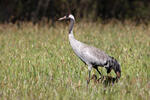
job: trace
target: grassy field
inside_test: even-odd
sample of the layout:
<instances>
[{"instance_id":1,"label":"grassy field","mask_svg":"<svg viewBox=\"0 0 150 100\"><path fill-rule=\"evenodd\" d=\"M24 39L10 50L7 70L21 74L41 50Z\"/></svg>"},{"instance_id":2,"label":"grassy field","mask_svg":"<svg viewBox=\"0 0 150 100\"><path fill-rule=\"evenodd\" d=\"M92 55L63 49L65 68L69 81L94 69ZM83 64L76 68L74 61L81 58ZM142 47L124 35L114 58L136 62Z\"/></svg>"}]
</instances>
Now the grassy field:
<instances>
[{"instance_id":1,"label":"grassy field","mask_svg":"<svg viewBox=\"0 0 150 100\"><path fill-rule=\"evenodd\" d=\"M7 24L1 24L0 27L0 100L42 100L46 99L53 100L106 100L148 100L150 97L150 26L145 27L144 25L135 26L134 24L127 24L123 25L110 23L110 24L103 25L99 23L85 23L87 22L76 23L74 28L74 32L76 39L88 44L94 46L103 50L110 55L114 57L120 62L122 71L122 76L119 82L111 86L106 86L103 84L99 84L95 85L92 81L87 89L86 85L86 81L88 74L87 66L77 58L73 52L68 40L68 24L64 24L58 22L55 27L51 27L48 25L33 25L30 23L25 23L17 27L17 25ZM106 70L103 68L99 68L102 73L106 76ZM98 74L93 68L92 73ZM115 76L115 73L112 71L110 75Z\"/></svg>"}]
</instances>

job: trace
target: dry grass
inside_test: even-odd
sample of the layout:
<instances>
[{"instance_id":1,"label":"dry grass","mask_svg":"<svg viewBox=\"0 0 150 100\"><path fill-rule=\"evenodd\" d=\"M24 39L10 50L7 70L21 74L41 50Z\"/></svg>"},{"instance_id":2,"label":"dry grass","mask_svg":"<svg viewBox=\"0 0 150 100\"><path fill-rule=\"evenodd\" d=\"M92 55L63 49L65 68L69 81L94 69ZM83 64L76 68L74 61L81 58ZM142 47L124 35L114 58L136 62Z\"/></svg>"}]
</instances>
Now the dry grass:
<instances>
[{"instance_id":1,"label":"dry grass","mask_svg":"<svg viewBox=\"0 0 150 100\"><path fill-rule=\"evenodd\" d=\"M103 50L110 55L115 57L121 64L122 72L122 76L119 82L111 86L106 87L102 84L96 85L90 84L88 90L86 87L86 79L88 76L87 67L76 57L71 48L68 41L68 25L57 23L55 27L51 27L47 25L43 26L35 25L35 26L30 23L24 23L19 26L10 24L1 24L0 27L0 88L0 96L1 100L8 99L26 99L35 100L42 99L69 100L67 99L76 100L101 100L99 99L108 100L148 100L150 97L150 55L150 26L145 27L144 25L136 26L128 23L124 25L120 24L114 24L112 23L104 25L96 23L82 23L84 22L75 24L74 32L77 39L90 45L92 45ZM99 68L104 75L106 75L106 72L104 68ZM92 70L92 73L99 74L94 70ZM114 72L111 72L111 75L114 76Z\"/></svg>"}]
</instances>

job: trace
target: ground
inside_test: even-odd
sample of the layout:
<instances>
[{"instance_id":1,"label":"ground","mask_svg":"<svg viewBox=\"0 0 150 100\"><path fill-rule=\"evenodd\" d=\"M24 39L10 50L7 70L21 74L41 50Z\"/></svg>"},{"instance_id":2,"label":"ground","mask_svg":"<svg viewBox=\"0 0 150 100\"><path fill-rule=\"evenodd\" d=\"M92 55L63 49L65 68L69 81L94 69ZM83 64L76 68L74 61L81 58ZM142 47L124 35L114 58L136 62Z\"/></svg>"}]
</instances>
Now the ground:
<instances>
[{"instance_id":1,"label":"ground","mask_svg":"<svg viewBox=\"0 0 150 100\"><path fill-rule=\"evenodd\" d=\"M48 24L44 25L34 25L30 23L22 23L21 25L13 24L1 24L0 27L0 92L0 96L1 100L8 99L16 100L21 99L39 100L38 99L60 100L64 99L65 100L71 99L72 100L133 100L148 100L150 97L150 44L150 26L140 25L137 26L132 23L124 23L126 24L116 23L103 24L96 22L98 23L84 22L76 23L74 28L74 32L76 39L88 44L96 47L104 51L111 56L115 57L121 65L122 73L121 79L117 83L112 86L106 86L103 84L99 84L95 85L92 81L87 88L86 84L86 80L88 76L88 70L86 65L81 61L77 58L73 52L68 40L68 24L56 23L55 28ZM102 74L106 75L106 70L100 67L99 69L102 73ZM93 68L92 73L98 75L98 73ZM110 76L115 76L115 72L111 72Z\"/></svg>"}]
</instances>

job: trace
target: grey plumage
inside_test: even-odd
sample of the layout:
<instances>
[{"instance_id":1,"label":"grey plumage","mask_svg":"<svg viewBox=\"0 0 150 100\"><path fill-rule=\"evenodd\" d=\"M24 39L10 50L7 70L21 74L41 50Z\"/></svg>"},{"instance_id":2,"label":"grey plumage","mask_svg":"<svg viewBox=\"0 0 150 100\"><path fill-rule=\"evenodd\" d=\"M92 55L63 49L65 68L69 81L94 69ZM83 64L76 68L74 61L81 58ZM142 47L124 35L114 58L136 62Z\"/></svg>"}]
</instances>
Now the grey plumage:
<instances>
[{"instance_id":1,"label":"grey plumage","mask_svg":"<svg viewBox=\"0 0 150 100\"><path fill-rule=\"evenodd\" d=\"M117 61L117 60L112 57L111 57L108 55L103 51L92 46L90 46L75 39L73 33L73 28L75 20L73 15L69 14L71 15L68 15L64 17L59 19L59 20L68 19L70 20L69 33L69 41L72 48L75 53L84 63L88 65L89 75L89 77L88 84L90 80L90 73L93 67L94 68L98 71L98 73L101 75L100 71L98 69L99 66L107 68L106 69L108 74L109 73L110 73L112 69L114 70L118 78L120 78L121 74L120 64Z\"/></svg>"}]
</instances>

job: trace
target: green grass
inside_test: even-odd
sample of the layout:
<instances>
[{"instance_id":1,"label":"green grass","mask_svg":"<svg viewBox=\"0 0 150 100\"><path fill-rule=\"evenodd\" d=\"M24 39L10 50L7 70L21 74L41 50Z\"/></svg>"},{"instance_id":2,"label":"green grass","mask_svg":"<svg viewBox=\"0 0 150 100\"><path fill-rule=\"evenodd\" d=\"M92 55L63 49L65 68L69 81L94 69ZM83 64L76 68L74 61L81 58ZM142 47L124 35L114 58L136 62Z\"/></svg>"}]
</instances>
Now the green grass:
<instances>
[{"instance_id":1,"label":"green grass","mask_svg":"<svg viewBox=\"0 0 150 100\"><path fill-rule=\"evenodd\" d=\"M150 97L150 26L146 27L144 25L136 26L132 24L124 24L126 25L112 23L104 25L96 23L87 23L83 22L75 24L74 32L76 39L99 48L115 58L120 62L122 71L122 76L119 82L113 86L104 86L104 84L99 84L95 85L92 81L87 89L86 85L86 81L88 74L87 66L78 59L73 52L68 40L68 25L64 25L61 23L57 23L55 27L51 27L48 25L43 26L41 25L35 25L35 26L30 23L25 23L18 27L17 25L7 24L0 25L0 99L2 100L6 99L17 100L37 100L41 99L60 100L113 100L148 100ZM106 75L106 72L104 68L99 68L102 73ZM92 74L96 73L98 76L98 74L93 68ZM112 70L111 75L113 76L115 75Z\"/></svg>"}]
</instances>

